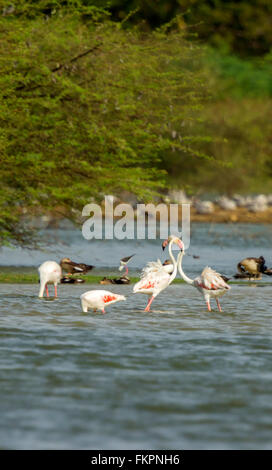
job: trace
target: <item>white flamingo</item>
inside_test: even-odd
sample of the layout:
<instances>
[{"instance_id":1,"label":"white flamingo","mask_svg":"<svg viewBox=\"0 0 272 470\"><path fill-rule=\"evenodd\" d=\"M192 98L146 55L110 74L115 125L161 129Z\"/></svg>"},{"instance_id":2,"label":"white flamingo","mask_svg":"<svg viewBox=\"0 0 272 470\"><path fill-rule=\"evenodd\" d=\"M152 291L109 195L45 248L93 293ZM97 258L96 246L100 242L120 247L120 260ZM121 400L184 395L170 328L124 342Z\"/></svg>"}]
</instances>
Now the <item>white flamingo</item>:
<instances>
[{"instance_id":1,"label":"white flamingo","mask_svg":"<svg viewBox=\"0 0 272 470\"><path fill-rule=\"evenodd\" d=\"M171 275L168 271L170 266L163 266L160 260L157 260L157 262L149 262L142 272L140 281L135 284L133 290L134 293L138 293L145 294L151 296L145 309L145 311L150 311L150 306L153 301L158 294L163 290L169 286L176 276L177 272L177 262L174 257L172 251L172 247L173 243L177 244L182 250L184 247L183 243L178 237L171 235L164 243L163 250L169 242L169 255L172 261L174 270L173 268Z\"/></svg>"},{"instance_id":2,"label":"white flamingo","mask_svg":"<svg viewBox=\"0 0 272 470\"><path fill-rule=\"evenodd\" d=\"M91 290L84 293L80 296L82 308L83 312L88 312L88 309L93 309L94 311L99 310L103 311L101 312L105 314L105 306L110 305L119 301L126 300L125 296L113 293L109 291L105 290Z\"/></svg>"},{"instance_id":3,"label":"white flamingo","mask_svg":"<svg viewBox=\"0 0 272 470\"><path fill-rule=\"evenodd\" d=\"M218 298L220 296L224 295L231 287L226 283L229 279L207 266L203 270L200 276L199 276L194 279L189 278L184 272L182 266L182 260L185 253L183 249L179 256L178 263L178 269L182 278L186 283L191 285L197 288L199 292L203 295L207 305L208 311L211 311L210 302L210 298L213 297L216 299L217 305L220 312L222 311Z\"/></svg>"},{"instance_id":4,"label":"white flamingo","mask_svg":"<svg viewBox=\"0 0 272 470\"><path fill-rule=\"evenodd\" d=\"M49 294L47 285L48 283L52 283L54 284L55 292L55 297L57 297L57 284L61 282L60 281L62 276L62 272L61 267L59 264L54 261L47 261L43 263L42 263L38 269L40 278L40 284L39 297L43 297L44 291L45 288L46 292L48 298Z\"/></svg>"}]
</instances>

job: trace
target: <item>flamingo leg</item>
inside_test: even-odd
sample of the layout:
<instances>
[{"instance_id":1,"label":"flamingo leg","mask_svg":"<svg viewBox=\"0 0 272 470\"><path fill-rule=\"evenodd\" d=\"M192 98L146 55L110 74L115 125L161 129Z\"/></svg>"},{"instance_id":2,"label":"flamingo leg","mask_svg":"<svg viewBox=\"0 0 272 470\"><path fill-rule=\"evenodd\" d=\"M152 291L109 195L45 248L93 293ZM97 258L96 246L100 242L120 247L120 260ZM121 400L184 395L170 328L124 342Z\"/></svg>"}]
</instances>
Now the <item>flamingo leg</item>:
<instances>
[{"instance_id":1,"label":"flamingo leg","mask_svg":"<svg viewBox=\"0 0 272 470\"><path fill-rule=\"evenodd\" d=\"M222 309L218 299L216 297L216 301L218 308L219 311L222 312Z\"/></svg>"},{"instance_id":2,"label":"flamingo leg","mask_svg":"<svg viewBox=\"0 0 272 470\"><path fill-rule=\"evenodd\" d=\"M206 302L208 310L209 311L211 311L210 301L208 299Z\"/></svg>"},{"instance_id":3,"label":"flamingo leg","mask_svg":"<svg viewBox=\"0 0 272 470\"><path fill-rule=\"evenodd\" d=\"M104 307L102 310L103 315L104 314L106 313Z\"/></svg>"},{"instance_id":4,"label":"flamingo leg","mask_svg":"<svg viewBox=\"0 0 272 470\"><path fill-rule=\"evenodd\" d=\"M56 285L54 286L55 290L55 297L57 297L57 286Z\"/></svg>"},{"instance_id":5,"label":"flamingo leg","mask_svg":"<svg viewBox=\"0 0 272 470\"><path fill-rule=\"evenodd\" d=\"M45 286L47 297L49 297L49 293L47 283Z\"/></svg>"},{"instance_id":6,"label":"flamingo leg","mask_svg":"<svg viewBox=\"0 0 272 470\"><path fill-rule=\"evenodd\" d=\"M126 265L125 269L126 267L126 273L124 274L128 275L128 267Z\"/></svg>"},{"instance_id":7,"label":"flamingo leg","mask_svg":"<svg viewBox=\"0 0 272 470\"><path fill-rule=\"evenodd\" d=\"M147 305L144 311L150 311L150 306L153 300L154 300L154 296L152 296L149 300Z\"/></svg>"}]
</instances>

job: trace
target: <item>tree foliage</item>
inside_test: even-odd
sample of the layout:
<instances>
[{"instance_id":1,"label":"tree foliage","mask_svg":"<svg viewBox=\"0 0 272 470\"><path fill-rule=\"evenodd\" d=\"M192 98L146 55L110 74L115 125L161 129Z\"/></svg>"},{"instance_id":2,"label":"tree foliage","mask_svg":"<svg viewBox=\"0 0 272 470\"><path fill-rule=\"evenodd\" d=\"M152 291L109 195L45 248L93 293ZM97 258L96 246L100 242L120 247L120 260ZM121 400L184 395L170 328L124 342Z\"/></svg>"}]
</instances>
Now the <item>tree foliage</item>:
<instances>
[{"instance_id":1,"label":"tree foliage","mask_svg":"<svg viewBox=\"0 0 272 470\"><path fill-rule=\"evenodd\" d=\"M178 15L180 16L180 28L188 32L196 33L200 39L214 46L222 48L245 57L250 56L263 56L271 51L272 37L272 30L271 26L272 16L272 3L268 0L159 0L65 0L17 0L13 2L9 0L2 0L7 9L11 3L16 6L15 11L16 15L24 15L31 17L39 13L50 16L62 9L77 11L86 16L94 13L99 14L103 11L108 13L114 21L121 22L125 20L127 25L139 25L143 30L154 29L170 21Z\"/></svg>"},{"instance_id":2,"label":"tree foliage","mask_svg":"<svg viewBox=\"0 0 272 470\"><path fill-rule=\"evenodd\" d=\"M99 201L106 194L119 195L124 189L134 193L142 200L151 199L164 184L165 172L159 165L162 155L172 152L193 154L198 151L194 144L195 138L190 138L192 123L196 120L205 91L199 67L198 48L187 43L179 32L166 33L161 31L146 34L137 30L126 31L118 24L105 20L101 22L97 12L87 18L74 10L73 14L58 12L50 17L38 14L32 18L13 14L0 17L0 34L3 39L0 46L0 92L2 105L0 113L0 148L1 156L0 177L1 243L9 241L21 244L31 244L32 236L21 223L21 216L25 208L34 213L53 210L71 218L90 200Z\"/></svg>"}]
</instances>

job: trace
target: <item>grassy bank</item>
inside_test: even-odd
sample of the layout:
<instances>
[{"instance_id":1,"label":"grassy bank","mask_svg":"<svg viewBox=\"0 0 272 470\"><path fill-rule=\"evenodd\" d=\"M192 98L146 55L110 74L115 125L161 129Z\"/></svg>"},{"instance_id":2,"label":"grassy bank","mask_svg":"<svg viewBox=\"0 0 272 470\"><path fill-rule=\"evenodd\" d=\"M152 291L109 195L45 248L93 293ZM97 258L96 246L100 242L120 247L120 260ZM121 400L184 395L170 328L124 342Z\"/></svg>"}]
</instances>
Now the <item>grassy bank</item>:
<instances>
[{"instance_id":1,"label":"grassy bank","mask_svg":"<svg viewBox=\"0 0 272 470\"><path fill-rule=\"evenodd\" d=\"M39 278L37 274L27 273L22 273L10 272L8 273L0 273L0 284L39 284ZM103 277L103 276L87 275L83 278L85 282L84 284L98 284ZM229 282L229 284L249 285L256 284L260 283L260 281L252 281L234 280ZM139 281L139 277L130 277L131 282L130 286ZM175 284L185 283L181 278L177 278L172 282ZM108 285L101 285L101 288L109 289L112 285L110 284ZM271 282L263 281L262 280L261 285L271 285ZM75 284L71 284L72 287Z\"/></svg>"}]
</instances>

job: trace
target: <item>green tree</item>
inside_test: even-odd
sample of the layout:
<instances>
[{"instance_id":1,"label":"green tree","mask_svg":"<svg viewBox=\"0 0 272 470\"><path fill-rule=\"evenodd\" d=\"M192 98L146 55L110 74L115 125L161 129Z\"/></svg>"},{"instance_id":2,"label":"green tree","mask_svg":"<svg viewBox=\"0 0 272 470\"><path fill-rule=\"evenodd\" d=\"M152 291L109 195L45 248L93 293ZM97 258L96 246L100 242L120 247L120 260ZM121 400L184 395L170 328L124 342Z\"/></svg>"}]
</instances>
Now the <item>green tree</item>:
<instances>
[{"instance_id":1,"label":"green tree","mask_svg":"<svg viewBox=\"0 0 272 470\"><path fill-rule=\"evenodd\" d=\"M33 242L33 232L24 227L22 215L27 208L29 214L38 214L52 210L72 219L91 198L99 202L105 194L118 194L127 189L143 200L150 200L164 184L165 172L159 165L162 155L172 152L193 154L195 138L190 138L191 128L197 117L205 89L199 69L198 48L186 42L179 32L167 34L162 31L145 34L136 30L124 31L120 25L105 20L101 22L97 10L87 18L75 10L72 15L60 11L50 17L38 14L32 18L10 14L0 17L0 32L2 39L0 47L0 94L2 105L0 113L0 149L1 155L0 178L0 241L29 245Z\"/></svg>"}]
</instances>

